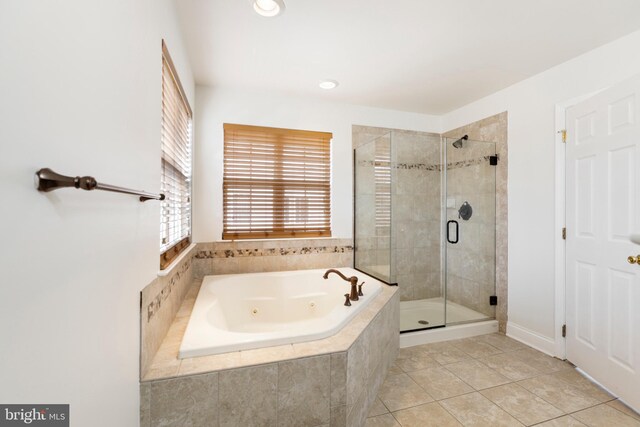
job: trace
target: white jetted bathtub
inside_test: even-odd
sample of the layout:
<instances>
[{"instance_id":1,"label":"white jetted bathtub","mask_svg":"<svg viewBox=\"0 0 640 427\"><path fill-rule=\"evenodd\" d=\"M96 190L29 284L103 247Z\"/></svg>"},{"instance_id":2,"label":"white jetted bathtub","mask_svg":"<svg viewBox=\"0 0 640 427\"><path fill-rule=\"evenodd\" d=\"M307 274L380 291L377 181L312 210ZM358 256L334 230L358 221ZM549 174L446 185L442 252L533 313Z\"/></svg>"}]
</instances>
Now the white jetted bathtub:
<instances>
[{"instance_id":1,"label":"white jetted bathtub","mask_svg":"<svg viewBox=\"0 0 640 427\"><path fill-rule=\"evenodd\" d=\"M322 279L326 269L321 269L281 272L205 276L199 292L179 352L179 358L185 358L309 341L328 337L336 333L382 291L383 283L351 268L338 268L346 277L357 276L360 283L365 282L362 296L350 306L344 306L345 296L350 290L350 284L334 273L330 274L328 279Z\"/></svg>"}]
</instances>

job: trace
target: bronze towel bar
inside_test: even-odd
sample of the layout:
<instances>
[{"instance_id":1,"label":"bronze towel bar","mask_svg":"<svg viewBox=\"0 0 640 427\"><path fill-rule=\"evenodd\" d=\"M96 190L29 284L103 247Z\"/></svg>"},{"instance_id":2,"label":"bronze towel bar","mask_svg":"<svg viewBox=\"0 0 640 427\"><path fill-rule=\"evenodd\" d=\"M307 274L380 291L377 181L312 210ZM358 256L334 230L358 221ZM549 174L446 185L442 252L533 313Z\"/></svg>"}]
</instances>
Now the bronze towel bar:
<instances>
[{"instance_id":1,"label":"bronze towel bar","mask_svg":"<svg viewBox=\"0 0 640 427\"><path fill-rule=\"evenodd\" d=\"M149 200L165 200L165 194L154 194L120 187L111 185L98 183L95 178L90 176L78 177L80 176L73 177L61 175L48 168L43 168L36 172L36 184L39 191L47 192L55 190L60 188L73 187L77 189L92 190L100 190L127 194L138 195L141 202Z\"/></svg>"}]
</instances>

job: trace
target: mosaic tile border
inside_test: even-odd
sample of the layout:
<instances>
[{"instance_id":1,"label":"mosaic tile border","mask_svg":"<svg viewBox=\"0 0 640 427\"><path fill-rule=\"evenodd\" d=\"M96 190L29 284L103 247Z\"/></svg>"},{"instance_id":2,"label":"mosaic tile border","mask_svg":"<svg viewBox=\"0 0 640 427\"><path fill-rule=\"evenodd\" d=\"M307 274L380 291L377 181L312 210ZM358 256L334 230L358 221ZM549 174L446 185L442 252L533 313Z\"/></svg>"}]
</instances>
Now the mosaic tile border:
<instances>
[{"instance_id":1,"label":"mosaic tile border","mask_svg":"<svg viewBox=\"0 0 640 427\"><path fill-rule=\"evenodd\" d=\"M212 250L201 250L196 252L195 257L197 259L232 258L249 257L272 256L304 255L313 254L324 254L347 253L353 252L353 245L347 245L345 246L329 246L307 247L271 248L236 249Z\"/></svg>"},{"instance_id":2,"label":"mosaic tile border","mask_svg":"<svg viewBox=\"0 0 640 427\"><path fill-rule=\"evenodd\" d=\"M391 163L390 168L398 170L416 170L439 171L443 170L441 164L430 165L422 163ZM490 160L491 155L487 155L479 158L449 163L447 163L447 170L448 170L479 165ZM366 160L358 161L358 166L381 167L389 167L389 162Z\"/></svg>"},{"instance_id":3,"label":"mosaic tile border","mask_svg":"<svg viewBox=\"0 0 640 427\"><path fill-rule=\"evenodd\" d=\"M492 155L489 155L479 158L449 163L447 165L447 170L479 165L486 161L489 162Z\"/></svg>"},{"instance_id":4,"label":"mosaic tile border","mask_svg":"<svg viewBox=\"0 0 640 427\"><path fill-rule=\"evenodd\" d=\"M183 261L176 271L172 273L167 283L151 302L147 306L147 323L151 321L155 314L159 311L163 304L169 297L177 285L184 276L184 275L188 273L192 263L193 258L190 256Z\"/></svg>"}]
</instances>

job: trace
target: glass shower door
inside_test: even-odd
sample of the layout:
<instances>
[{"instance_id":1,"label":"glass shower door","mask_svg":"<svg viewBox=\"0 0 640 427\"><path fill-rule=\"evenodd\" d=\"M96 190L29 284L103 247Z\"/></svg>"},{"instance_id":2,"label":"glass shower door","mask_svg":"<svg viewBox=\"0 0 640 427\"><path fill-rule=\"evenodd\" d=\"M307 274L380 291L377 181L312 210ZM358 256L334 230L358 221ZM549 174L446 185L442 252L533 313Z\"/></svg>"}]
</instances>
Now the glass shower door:
<instances>
[{"instance_id":1,"label":"glass shower door","mask_svg":"<svg viewBox=\"0 0 640 427\"><path fill-rule=\"evenodd\" d=\"M446 194L444 202L446 209L445 237L446 245L446 284L447 325L464 323L495 318L495 276L496 254L495 248L496 212L496 169L497 161L495 143L460 139L445 138L446 154Z\"/></svg>"}]
</instances>

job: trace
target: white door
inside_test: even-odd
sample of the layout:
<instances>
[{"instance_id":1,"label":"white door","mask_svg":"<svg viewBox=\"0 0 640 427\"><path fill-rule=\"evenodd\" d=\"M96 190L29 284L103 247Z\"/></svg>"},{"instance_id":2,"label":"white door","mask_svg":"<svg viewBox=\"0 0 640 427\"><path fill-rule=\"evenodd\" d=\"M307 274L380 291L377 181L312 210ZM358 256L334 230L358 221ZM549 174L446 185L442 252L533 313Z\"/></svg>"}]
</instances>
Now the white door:
<instances>
[{"instance_id":1,"label":"white door","mask_svg":"<svg viewBox=\"0 0 640 427\"><path fill-rule=\"evenodd\" d=\"M615 86L567 110L566 183L567 246L566 275L567 358L636 410L640 410L640 265L628 263L628 257L640 254L640 246L630 242L629 235L640 231L640 127L639 120L640 76Z\"/></svg>"}]
</instances>

